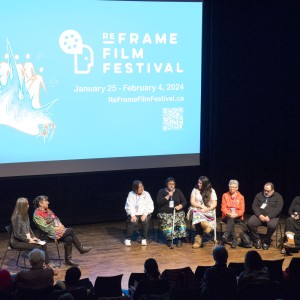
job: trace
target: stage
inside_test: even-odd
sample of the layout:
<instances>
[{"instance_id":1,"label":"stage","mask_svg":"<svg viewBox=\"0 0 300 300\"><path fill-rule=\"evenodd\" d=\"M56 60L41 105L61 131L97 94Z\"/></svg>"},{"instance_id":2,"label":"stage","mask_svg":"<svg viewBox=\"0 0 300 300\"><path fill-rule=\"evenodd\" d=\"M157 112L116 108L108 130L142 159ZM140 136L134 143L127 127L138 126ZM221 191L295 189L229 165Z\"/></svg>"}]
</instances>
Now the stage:
<instances>
[{"instance_id":1,"label":"stage","mask_svg":"<svg viewBox=\"0 0 300 300\"><path fill-rule=\"evenodd\" d=\"M82 242L93 247L89 253L82 255L74 248L73 253L73 260L78 263L82 273L82 278L89 277L93 284L97 276L109 276L123 274L122 285L122 289L127 289L127 285L129 276L132 272L144 272L143 265L145 260L151 257L156 259L159 265L161 273L165 269L178 268L190 266L193 271L200 265L206 266L215 264L211 256L214 246L213 242L207 242L202 249L192 249L192 244L184 243L181 248L174 247L174 249L169 249L161 240L158 244L156 240L157 234L157 220L154 220L154 233L155 239L146 246L141 246L139 241L132 241L132 247L125 247L124 242L126 222L111 222L95 224L72 226ZM273 236L273 242L268 251L258 250L264 260L273 260L285 258L283 265L283 270L288 266L292 257L300 257L299 253L288 256L283 256L275 246L275 236ZM226 245L229 255L229 262L243 262L246 252L250 249L241 248L231 249L230 245ZM15 266L18 252L14 251L9 251L2 267L7 268L10 272L15 273L22 269ZM0 259L2 260L4 254L7 246L7 233L1 231L0 236ZM59 280L64 279L65 272L67 268L63 262L54 280ZM57 255L55 245L52 243L48 245L50 257ZM64 255L63 244L60 244L59 247L62 258ZM220 228L219 219L218 221L218 232ZM285 221L283 218L281 221L283 225ZM20 259L20 265L24 261ZM262 233L264 228L260 228Z\"/></svg>"}]
</instances>

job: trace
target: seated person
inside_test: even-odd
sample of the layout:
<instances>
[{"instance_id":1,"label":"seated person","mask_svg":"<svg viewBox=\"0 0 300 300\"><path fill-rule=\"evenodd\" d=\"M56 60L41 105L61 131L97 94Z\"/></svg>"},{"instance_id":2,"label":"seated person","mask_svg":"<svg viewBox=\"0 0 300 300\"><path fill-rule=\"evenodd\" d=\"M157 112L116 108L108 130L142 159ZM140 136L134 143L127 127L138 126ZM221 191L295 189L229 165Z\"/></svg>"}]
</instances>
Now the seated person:
<instances>
[{"instance_id":1,"label":"seated person","mask_svg":"<svg viewBox=\"0 0 300 300\"><path fill-rule=\"evenodd\" d=\"M156 260L152 258L150 258L145 261L144 268L145 273L148 279L140 281L139 283L135 283L135 285L132 289L133 297L131 299L136 300L140 299L141 296L154 295L162 295L168 293L170 288L169 283L167 279L160 279L160 274Z\"/></svg>"},{"instance_id":2,"label":"seated person","mask_svg":"<svg viewBox=\"0 0 300 300\"><path fill-rule=\"evenodd\" d=\"M286 219L285 234L285 241L283 245L282 253L284 254L288 254L291 252L298 252L300 248L300 196L298 196L293 199L289 209L289 215L291 216Z\"/></svg>"},{"instance_id":3,"label":"seated person","mask_svg":"<svg viewBox=\"0 0 300 300\"><path fill-rule=\"evenodd\" d=\"M256 249L260 249L267 250L272 241L271 238L277 227L279 219L278 217L282 210L283 204L283 198L279 193L275 192L273 183L267 182L264 186L264 190L256 195L253 203L252 207L254 214L248 219L247 225L254 243ZM267 227L267 233L264 242L262 243L259 236L257 232L257 227L262 225Z\"/></svg>"},{"instance_id":4,"label":"seated person","mask_svg":"<svg viewBox=\"0 0 300 300\"><path fill-rule=\"evenodd\" d=\"M207 300L234 299L236 291L236 279L235 272L231 269L227 267L228 252L224 246L218 244L213 251L213 257L215 261L215 266L208 268L205 272L204 277L204 281L202 287L201 295L200 299Z\"/></svg>"},{"instance_id":5,"label":"seated person","mask_svg":"<svg viewBox=\"0 0 300 300\"><path fill-rule=\"evenodd\" d=\"M237 248L237 238L235 230L235 223L242 222L244 216L245 208L244 196L238 191L239 185L238 180L229 180L229 191L223 194L222 199L221 212L222 210L222 221L226 223L226 230L222 237L221 242L224 246L228 241L228 240L231 235L232 239L231 248Z\"/></svg>"},{"instance_id":6,"label":"seated person","mask_svg":"<svg viewBox=\"0 0 300 300\"><path fill-rule=\"evenodd\" d=\"M192 223L195 227L196 231L196 235L194 241L193 248L200 248L202 244L203 233L210 233L215 227L215 216L214 211L217 205L217 196L214 189L213 189L209 179L205 176L201 176L198 180L197 184L192 191L190 201L191 206L190 210L192 213Z\"/></svg>"},{"instance_id":7,"label":"seated person","mask_svg":"<svg viewBox=\"0 0 300 300\"><path fill-rule=\"evenodd\" d=\"M77 266L77 264L72 261L72 244L74 244L78 251L82 254L89 252L92 248L83 246L74 232L72 228L65 228L59 219L49 208L49 202L47 196L39 196L35 198L34 202L36 209L35 208L33 219L38 228L44 233L51 239L59 240L64 242L65 254L65 264L71 266Z\"/></svg>"},{"instance_id":8,"label":"seated person","mask_svg":"<svg viewBox=\"0 0 300 300\"><path fill-rule=\"evenodd\" d=\"M128 195L125 206L125 208L127 215L127 223L128 221L127 229L127 233L125 241L125 246L131 246L131 239L135 226L137 222L141 222L143 231L141 245L147 245L147 241L149 226L149 222L151 218L151 214L154 209L153 201L149 193L144 190L143 183L139 180L135 180L132 185L132 191Z\"/></svg>"},{"instance_id":9,"label":"seated person","mask_svg":"<svg viewBox=\"0 0 300 300\"><path fill-rule=\"evenodd\" d=\"M10 242L13 248L19 248L23 249L32 250L36 248L42 249L45 254L45 263L47 268L53 268L53 265L50 263L46 244L38 244L42 242L35 236L30 226L29 218L28 214L29 204L27 198L22 197L22 198L17 199L15 207L11 218L12 226L12 233ZM57 275L57 271L55 269L55 275Z\"/></svg>"},{"instance_id":10,"label":"seated person","mask_svg":"<svg viewBox=\"0 0 300 300\"><path fill-rule=\"evenodd\" d=\"M43 265L45 261L45 254L43 250L37 248L32 250L29 254L29 261L31 266L31 270L24 270L17 273L14 282L14 286L16 290L37 289L42 289L53 286L54 281L53 279L54 273L52 269L48 268L44 268Z\"/></svg>"},{"instance_id":11,"label":"seated person","mask_svg":"<svg viewBox=\"0 0 300 300\"><path fill-rule=\"evenodd\" d=\"M13 281L12 277L8 271L4 269L1 269L0 272L0 299L3 300L12 300L14 299L13 292Z\"/></svg>"},{"instance_id":12,"label":"seated person","mask_svg":"<svg viewBox=\"0 0 300 300\"><path fill-rule=\"evenodd\" d=\"M270 282L270 277L268 268L264 267L263 261L260 255L257 251L252 250L247 252L245 258L245 266L244 264L245 271L241 272L238 279L238 289L242 289L248 285L257 284L265 284Z\"/></svg>"},{"instance_id":13,"label":"seated person","mask_svg":"<svg viewBox=\"0 0 300 300\"><path fill-rule=\"evenodd\" d=\"M56 300L63 295L70 293L74 298L75 300L78 299L82 300L84 299L88 299L88 294L87 289L85 286L81 286L80 283L81 272L79 268L75 266L68 268L65 275L65 281L59 281L55 284L61 289L53 291L48 300Z\"/></svg>"},{"instance_id":14,"label":"seated person","mask_svg":"<svg viewBox=\"0 0 300 300\"><path fill-rule=\"evenodd\" d=\"M159 190L157 195L158 211L157 215L161 222L161 228L167 240L167 246L171 248L172 242L172 238L177 240L177 247L182 247L183 241L187 235L186 231L185 214L184 209L186 206L187 202L181 190L175 187L176 183L174 178L170 177L165 180L166 187ZM173 216L175 212L175 216L174 231L173 228Z\"/></svg>"}]
</instances>

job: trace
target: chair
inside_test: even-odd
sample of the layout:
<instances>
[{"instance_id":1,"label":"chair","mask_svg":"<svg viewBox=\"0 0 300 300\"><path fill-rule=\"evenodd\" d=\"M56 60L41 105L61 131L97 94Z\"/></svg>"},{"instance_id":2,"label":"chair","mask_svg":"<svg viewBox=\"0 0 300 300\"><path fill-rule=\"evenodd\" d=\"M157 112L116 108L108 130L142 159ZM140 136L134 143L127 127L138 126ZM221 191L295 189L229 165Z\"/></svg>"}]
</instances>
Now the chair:
<instances>
[{"instance_id":1,"label":"chair","mask_svg":"<svg viewBox=\"0 0 300 300\"><path fill-rule=\"evenodd\" d=\"M220 241L223 235L223 226L226 226L226 222L224 222L221 218L220 223ZM235 226L240 226L240 231L242 232L244 229L245 224L243 220L238 221L240 222L235 223Z\"/></svg>"},{"instance_id":2,"label":"chair","mask_svg":"<svg viewBox=\"0 0 300 300\"><path fill-rule=\"evenodd\" d=\"M148 238L149 243L151 243L155 238L155 231L154 224L153 220L152 215L151 215L149 223L149 227ZM126 229L125 229L127 233L127 231L128 221L126 221ZM150 232L152 232L152 238L150 238L149 233Z\"/></svg>"},{"instance_id":3,"label":"chair","mask_svg":"<svg viewBox=\"0 0 300 300\"><path fill-rule=\"evenodd\" d=\"M239 274L244 271L244 263L231 262L228 264L228 268L230 268L234 270L235 271L235 275L237 276L241 275Z\"/></svg>"},{"instance_id":4,"label":"chair","mask_svg":"<svg viewBox=\"0 0 300 300\"><path fill-rule=\"evenodd\" d=\"M17 300L41 300L48 299L48 298L52 292L53 292L54 288L53 286L51 286L41 289L20 289L16 290L15 300L16 299Z\"/></svg>"},{"instance_id":5,"label":"chair","mask_svg":"<svg viewBox=\"0 0 300 300\"><path fill-rule=\"evenodd\" d=\"M60 255L59 247L59 243L62 243L58 240L49 238L46 232L45 232L38 228L38 236L40 240L43 240L47 242L47 244L54 243L56 247L57 253L57 257L49 257L49 261L50 260L58 261L59 263L59 267L61 267L61 261L63 260Z\"/></svg>"},{"instance_id":6,"label":"chair","mask_svg":"<svg viewBox=\"0 0 300 300\"><path fill-rule=\"evenodd\" d=\"M131 273L129 277L128 284L128 292L130 297L132 293L131 292L131 287L134 286L135 281L139 282L139 281L148 279L147 278L147 277L145 273Z\"/></svg>"},{"instance_id":7,"label":"chair","mask_svg":"<svg viewBox=\"0 0 300 300\"><path fill-rule=\"evenodd\" d=\"M166 278L169 282L171 289L182 290L192 290L198 288L197 278L189 266L184 268L172 269L167 269L162 272L161 277L162 278Z\"/></svg>"},{"instance_id":8,"label":"chair","mask_svg":"<svg viewBox=\"0 0 300 300\"><path fill-rule=\"evenodd\" d=\"M195 271L195 275L198 281L199 285L201 285L203 281L205 272L207 272L205 271L211 267L212 266L198 266Z\"/></svg>"},{"instance_id":9,"label":"chair","mask_svg":"<svg viewBox=\"0 0 300 300\"><path fill-rule=\"evenodd\" d=\"M21 255L22 251L24 254L28 252L28 249L18 248L13 247L11 244L11 238L13 231L11 223L10 225L5 226L5 228L8 234L8 241L7 248L2 260L0 269L2 269L3 263L6 257L8 251L14 250L19 252L18 255L16 263L16 266L22 268L28 269L26 263L25 254L23 257L24 261L24 265L22 266L19 265L19 259Z\"/></svg>"},{"instance_id":10,"label":"chair","mask_svg":"<svg viewBox=\"0 0 300 300\"><path fill-rule=\"evenodd\" d=\"M213 236L211 236L211 233L210 233L206 235L210 236L210 240L211 240L215 243L217 243L217 223L216 210L215 208L213 212L214 214L214 228L213 232L214 232ZM192 229L192 219L190 220L189 235L189 240L191 243Z\"/></svg>"},{"instance_id":11,"label":"chair","mask_svg":"<svg viewBox=\"0 0 300 300\"><path fill-rule=\"evenodd\" d=\"M270 284L250 284L238 290L236 299L251 300L255 299L256 300L267 300L276 299L272 297L271 286Z\"/></svg>"},{"instance_id":12,"label":"chair","mask_svg":"<svg viewBox=\"0 0 300 300\"><path fill-rule=\"evenodd\" d=\"M121 285L123 274L119 274L121 275L105 277L99 276L96 279L94 286L94 291L95 299L101 298L104 297L122 297L123 295Z\"/></svg>"},{"instance_id":13,"label":"chair","mask_svg":"<svg viewBox=\"0 0 300 300\"><path fill-rule=\"evenodd\" d=\"M282 267L284 259L280 259L278 260L263 260L264 265L269 269L270 279L272 281L279 281L283 279L283 274Z\"/></svg>"}]
</instances>

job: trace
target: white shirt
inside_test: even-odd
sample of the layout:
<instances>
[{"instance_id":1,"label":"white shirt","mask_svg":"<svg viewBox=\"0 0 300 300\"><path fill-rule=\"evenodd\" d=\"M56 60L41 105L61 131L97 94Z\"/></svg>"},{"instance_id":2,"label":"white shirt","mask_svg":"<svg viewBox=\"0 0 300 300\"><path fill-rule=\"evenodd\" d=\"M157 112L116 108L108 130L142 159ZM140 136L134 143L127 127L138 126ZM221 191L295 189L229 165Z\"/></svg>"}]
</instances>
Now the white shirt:
<instances>
[{"instance_id":1,"label":"white shirt","mask_svg":"<svg viewBox=\"0 0 300 300\"><path fill-rule=\"evenodd\" d=\"M201 205L204 204L202 196L199 190L195 188L192 191L191 195L195 197L195 201L201 204ZM217 201L217 196L215 191L212 187L211 197L210 201Z\"/></svg>"},{"instance_id":2,"label":"white shirt","mask_svg":"<svg viewBox=\"0 0 300 300\"><path fill-rule=\"evenodd\" d=\"M143 215L147 215L152 213L154 209L154 206L153 201L149 193L145 191L140 195L137 195L135 192L131 191L128 195L125 206L125 208L127 215L133 216L138 215L136 216Z\"/></svg>"}]
</instances>

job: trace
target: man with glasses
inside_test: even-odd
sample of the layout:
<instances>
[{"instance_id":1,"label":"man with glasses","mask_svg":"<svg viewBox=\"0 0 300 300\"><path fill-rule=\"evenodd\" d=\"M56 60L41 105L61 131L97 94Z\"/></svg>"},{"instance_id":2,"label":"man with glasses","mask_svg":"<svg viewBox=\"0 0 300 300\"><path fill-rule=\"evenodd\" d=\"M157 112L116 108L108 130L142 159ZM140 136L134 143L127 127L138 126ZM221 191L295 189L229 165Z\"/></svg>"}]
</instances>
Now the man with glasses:
<instances>
[{"instance_id":1,"label":"man with glasses","mask_svg":"<svg viewBox=\"0 0 300 300\"><path fill-rule=\"evenodd\" d=\"M268 250L269 246L271 243L271 238L277 227L279 219L278 217L282 210L283 204L283 198L279 193L275 192L273 183L267 182L264 186L264 190L256 195L252 207L254 214L248 219L247 226L251 233L252 238L256 249ZM267 226L267 231L263 244L257 232L257 226Z\"/></svg>"}]
</instances>

